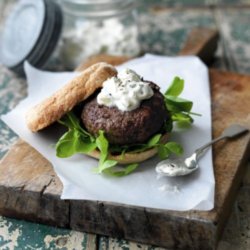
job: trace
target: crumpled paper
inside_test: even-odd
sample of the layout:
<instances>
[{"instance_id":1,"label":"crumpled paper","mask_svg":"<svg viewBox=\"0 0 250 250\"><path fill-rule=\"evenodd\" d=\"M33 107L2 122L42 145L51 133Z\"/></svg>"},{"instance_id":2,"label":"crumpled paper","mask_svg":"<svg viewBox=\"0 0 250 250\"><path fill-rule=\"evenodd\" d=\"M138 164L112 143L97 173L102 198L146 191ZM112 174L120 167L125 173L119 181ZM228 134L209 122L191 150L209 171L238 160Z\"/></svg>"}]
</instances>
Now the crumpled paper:
<instances>
[{"instance_id":1,"label":"crumpled paper","mask_svg":"<svg viewBox=\"0 0 250 250\"><path fill-rule=\"evenodd\" d=\"M212 160L212 150L208 151L199 162L200 169L191 175L183 177L170 178L166 177L157 177L155 167L159 159L154 158L142 163L136 172L126 177L118 178L95 174L90 170L98 164L97 160L84 155L76 155L70 158L62 159L56 157L54 146L59 137L58 130L49 129L38 133L33 133L28 130L25 123L25 114L28 109L50 95L76 75L76 72L54 73L37 70L26 62L25 69L28 85L28 97L9 113L1 119L22 138L37 150L52 163L55 171L63 184L62 199L83 199L114 202L145 207L183 211L192 209L203 210L211 210L214 205L214 193L215 185ZM130 61L118 67L118 70L126 67L134 70L146 79L155 82L161 87L163 93L174 77L179 76L185 80L185 87L182 97L189 99L194 102L193 111L203 115L195 117L195 121L192 127L186 130L176 129L169 140L181 143L185 150L184 156L189 156L196 148L211 140L211 110L208 71L205 65L196 56L176 57L170 57L150 55L146 55Z\"/></svg>"}]
</instances>

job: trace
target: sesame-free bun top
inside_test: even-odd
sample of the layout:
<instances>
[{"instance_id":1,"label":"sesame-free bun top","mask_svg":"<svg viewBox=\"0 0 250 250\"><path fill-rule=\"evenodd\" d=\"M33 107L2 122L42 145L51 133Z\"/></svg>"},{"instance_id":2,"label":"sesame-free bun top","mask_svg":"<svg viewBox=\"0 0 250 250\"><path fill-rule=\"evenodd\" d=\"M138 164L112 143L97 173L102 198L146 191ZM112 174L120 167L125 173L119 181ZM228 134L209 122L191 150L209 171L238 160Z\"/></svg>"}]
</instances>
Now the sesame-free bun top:
<instances>
[{"instance_id":1,"label":"sesame-free bun top","mask_svg":"<svg viewBox=\"0 0 250 250\"><path fill-rule=\"evenodd\" d=\"M71 110L79 103L87 99L91 95L98 89L101 88L104 81L113 76L117 75L117 71L112 65L102 62L93 65L83 71L51 96L47 98L40 103L31 108L26 114L26 123L28 127L32 132L36 132L50 125L61 118L64 115Z\"/></svg>"}]
</instances>

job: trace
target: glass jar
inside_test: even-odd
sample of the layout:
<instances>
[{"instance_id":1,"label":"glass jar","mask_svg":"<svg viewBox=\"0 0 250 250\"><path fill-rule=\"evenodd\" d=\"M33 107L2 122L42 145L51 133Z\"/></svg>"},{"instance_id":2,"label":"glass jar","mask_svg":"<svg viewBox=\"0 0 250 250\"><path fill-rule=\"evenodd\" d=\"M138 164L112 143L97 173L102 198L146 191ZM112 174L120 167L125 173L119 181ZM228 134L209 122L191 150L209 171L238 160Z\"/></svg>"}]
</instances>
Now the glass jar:
<instances>
[{"instance_id":1,"label":"glass jar","mask_svg":"<svg viewBox=\"0 0 250 250\"><path fill-rule=\"evenodd\" d=\"M64 69L73 70L89 57L93 55L103 54L116 55L135 56L140 53L140 49L138 37L137 14L134 0L60 0L56 1L62 6L64 22L62 34L53 57Z\"/></svg>"}]
</instances>

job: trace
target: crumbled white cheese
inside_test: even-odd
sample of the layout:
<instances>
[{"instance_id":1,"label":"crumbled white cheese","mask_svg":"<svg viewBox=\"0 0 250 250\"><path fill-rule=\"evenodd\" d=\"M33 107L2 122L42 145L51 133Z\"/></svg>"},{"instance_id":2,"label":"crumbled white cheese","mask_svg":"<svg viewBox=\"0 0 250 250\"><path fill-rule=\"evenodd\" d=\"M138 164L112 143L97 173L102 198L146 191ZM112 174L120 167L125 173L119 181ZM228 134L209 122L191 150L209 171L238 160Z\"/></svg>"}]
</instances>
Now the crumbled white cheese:
<instances>
[{"instance_id":1,"label":"crumbled white cheese","mask_svg":"<svg viewBox=\"0 0 250 250\"><path fill-rule=\"evenodd\" d=\"M138 30L136 25L125 26L118 18L110 18L101 21L91 20L77 21L75 27L71 29L66 29L63 33L59 51L59 55L61 60L66 66L68 68L73 68L79 65L85 59L92 55L103 53L113 55L117 55L136 56L140 52L140 48L138 40Z\"/></svg>"},{"instance_id":2,"label":"crumbled white cheese","mask_svg":"<svg viewBox=\"0 0 250 250\"><path fill-rule=\"evenodd\" d=\"M103 83L103 87L101 91L97 97L97 104L104 105L110 107L116 107L122 111L130 111L135 109L139 107L142 100L148 99L153 96L154 93L148 82L143 82L138 74L132 70L128 69L124 69L126 70L120 72L117 77L113 77L107 80Z\"/></svg>"}]
</instances>

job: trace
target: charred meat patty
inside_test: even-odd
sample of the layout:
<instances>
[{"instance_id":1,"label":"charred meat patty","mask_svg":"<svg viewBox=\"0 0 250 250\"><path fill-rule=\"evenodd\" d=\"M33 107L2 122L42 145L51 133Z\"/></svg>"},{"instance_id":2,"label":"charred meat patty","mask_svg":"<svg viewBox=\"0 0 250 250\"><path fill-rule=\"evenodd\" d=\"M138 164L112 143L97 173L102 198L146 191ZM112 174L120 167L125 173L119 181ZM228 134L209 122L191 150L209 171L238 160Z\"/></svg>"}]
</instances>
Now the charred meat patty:
<instances>
[{"instance_id":1,"label":"charred meat patty","mask_svg":"<svg viewBox=\"0 0 250 250\"><path fill-rule=\"evenodd\" d=\"M147 142L150 137L160 131L165 121L170 119L164 101L164 97L159 91L159 87L153 83L149 83L154 92L153 96L149 99L142 101L140 107L130 111L122 111L115 107L108 107L97 103L96 95L89 100L84 104L81 116L85 128L94 136L98 136L99 130L103 130L109 143L119 145L127 145Z\"/></svg>"}]
</instances>

